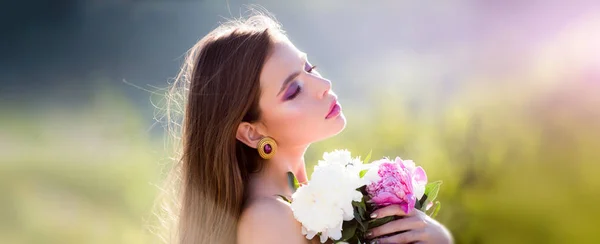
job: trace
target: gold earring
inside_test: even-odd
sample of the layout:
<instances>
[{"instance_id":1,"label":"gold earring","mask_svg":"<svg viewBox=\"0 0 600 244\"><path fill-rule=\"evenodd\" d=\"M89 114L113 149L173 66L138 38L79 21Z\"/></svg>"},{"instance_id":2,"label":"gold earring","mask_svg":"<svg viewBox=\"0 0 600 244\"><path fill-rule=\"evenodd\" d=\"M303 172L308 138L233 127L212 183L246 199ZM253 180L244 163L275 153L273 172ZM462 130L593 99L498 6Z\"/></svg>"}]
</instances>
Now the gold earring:
<instances>
[{"instance_id":1,"label":"gold earring","mask_svg":"<svg viewBox=\"0 0 600 244\"><path fill-rule=\"evenodd\" d=\"M264 159L270 159L275 154L277 150L277 145L273 138L267 137L263 137L258 143L257 149L259 153L260 156Z\"/></svg>"}]
</instances>

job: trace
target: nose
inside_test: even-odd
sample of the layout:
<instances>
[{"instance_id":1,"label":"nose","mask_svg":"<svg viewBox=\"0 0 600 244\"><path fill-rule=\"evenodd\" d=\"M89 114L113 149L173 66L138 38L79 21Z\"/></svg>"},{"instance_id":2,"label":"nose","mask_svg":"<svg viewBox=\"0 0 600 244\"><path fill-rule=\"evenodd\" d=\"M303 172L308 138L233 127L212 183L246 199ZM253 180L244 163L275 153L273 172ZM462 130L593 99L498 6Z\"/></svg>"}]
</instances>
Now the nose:
<instances>
[{"instance_id":1,"label":"nose","mask_svg":"<svg viewBox=\"0 0 600 244\"><path fill-rule=\"evenodd\" d=\"M332 84L330 80L320 77L316 79L319 86L318 94L317 94L319 99L321 99L327 96L331 90L332 86Z\"/></svg>"}]
</instances>

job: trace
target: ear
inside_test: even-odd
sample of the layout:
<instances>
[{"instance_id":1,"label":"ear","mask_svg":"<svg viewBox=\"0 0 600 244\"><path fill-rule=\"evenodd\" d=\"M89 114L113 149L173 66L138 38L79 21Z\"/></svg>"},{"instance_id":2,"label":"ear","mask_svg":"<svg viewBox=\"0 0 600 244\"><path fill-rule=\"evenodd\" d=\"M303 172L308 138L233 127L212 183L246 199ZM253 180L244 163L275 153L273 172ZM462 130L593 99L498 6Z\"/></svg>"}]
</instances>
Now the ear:
<instances>
[{"instance_id":1,"label":"ear","mask_svg":"<svg viewBox=\"0 0 600 244\"><path fill-rule=\"evenodd\" d=\"M257 148L257 145L260 140L263 136L258 132L258 128L253 124L247 122L243 122L239 124L236 135L236 139L240 141L248 146L252 148Z\"/></svg>"}]
</instances>

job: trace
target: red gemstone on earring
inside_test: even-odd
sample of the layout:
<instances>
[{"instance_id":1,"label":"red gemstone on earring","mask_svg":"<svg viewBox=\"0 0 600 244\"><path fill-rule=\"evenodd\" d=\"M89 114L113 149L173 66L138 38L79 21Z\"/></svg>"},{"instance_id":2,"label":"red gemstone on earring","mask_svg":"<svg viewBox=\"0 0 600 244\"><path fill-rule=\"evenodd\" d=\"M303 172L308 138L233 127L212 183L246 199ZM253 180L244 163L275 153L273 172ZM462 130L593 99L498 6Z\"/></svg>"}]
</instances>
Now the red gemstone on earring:
<instances>
[{"instance_id":1,"label":"red gemstone on earring","mask_svg":"<svg viewBox=\"0 0 600 244\"><path fill-rule=\"evenodd\" d=\"M264 151L266 154L270 154L272 152L272 148L270 144L266 144L265 146L264 144Z\"/></svg>"}]
</instances>

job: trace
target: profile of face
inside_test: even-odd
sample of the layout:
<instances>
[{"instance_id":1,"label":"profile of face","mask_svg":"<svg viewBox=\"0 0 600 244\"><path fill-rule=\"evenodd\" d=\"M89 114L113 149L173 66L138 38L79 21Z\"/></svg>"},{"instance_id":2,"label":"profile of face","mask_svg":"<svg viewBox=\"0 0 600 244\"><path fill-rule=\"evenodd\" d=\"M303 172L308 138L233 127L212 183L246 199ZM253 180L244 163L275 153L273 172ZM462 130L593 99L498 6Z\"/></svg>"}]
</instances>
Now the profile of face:
<instances>
[{"instance_id":1,"label":"profile of face","mask_svg":"<svg viewBox=\"0 0 600 244\"><path fill-rule=\"evenodd\" d=\"M336 97L332 90L332 85L330 81L322 77L309 62L305 53L299 51L287 38L283 37L275 41L270 54L263 66L260 76L260 82L261 92L259 102L259 108L261 112L260 119L254 123L259 133L274 138L279 146L288 148L305 146L313 142L325 139L339 133L345 128L346 121Z\"/></svg>"}]
</instances>

